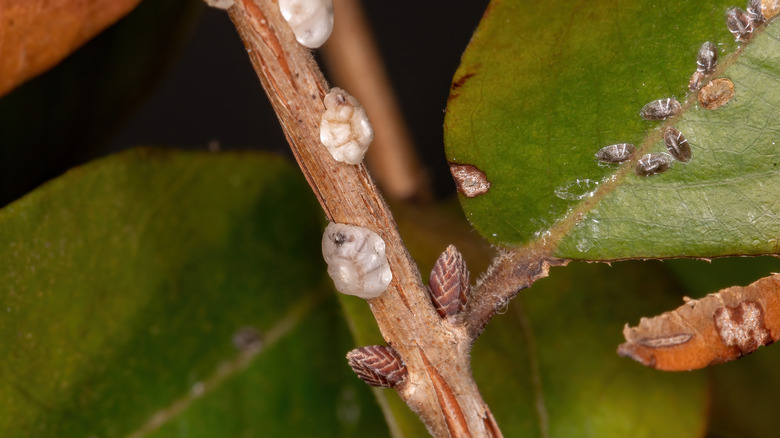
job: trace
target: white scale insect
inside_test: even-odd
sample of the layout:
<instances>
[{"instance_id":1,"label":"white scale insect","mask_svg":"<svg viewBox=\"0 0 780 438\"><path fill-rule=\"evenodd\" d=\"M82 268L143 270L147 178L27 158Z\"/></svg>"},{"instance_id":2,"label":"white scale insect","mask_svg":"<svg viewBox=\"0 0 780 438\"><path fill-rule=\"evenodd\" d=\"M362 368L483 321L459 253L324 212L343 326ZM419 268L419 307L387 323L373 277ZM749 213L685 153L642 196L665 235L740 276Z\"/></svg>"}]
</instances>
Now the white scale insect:
<instances>
[{"instance_id":1,"label":"white scale insect","mask_svg":"<svg viewBox=\"0 0 780 438\"><path fill-rule=\"evenodd\" d=\"M205 2L208 6L220 9L226 10L233 6L234 2L234 0L205 0Z\"/></svg>"},{"instance_id":2,"label":"white scale insect","mask_svg":"<svg viewBox=\"0 0 780 438\"><path fill-rule=\"evenodd\" d=\"M342 293L368 299L378 297L386 290L392 279L392 275L385 252L385 242L378 234L366 228L350 225L335 223L330 223L325 230L322 241L322 250L323 256L328 266L328 273L334 282L336 289Z\"/></svg>"},{"instance_id":3,"label":"white scale insect","mask_svg":"<svg viewBox=\"0 0 780 438\"><path fill-rule=\"evenodd\" d=\"M351 164L360 164L374 137L374 132L365 110L356 99L340 88L334 88L324 97L324 104L326 108L321 118L320 131L320 140L327 148L335 160Z\"/></svg>"},{"instance_id":4,"label":"white scale insect","mask_svg":"<svg viewBox=\"0 0 780 438\"><path fill-rule=\"evenodd\" d=\"M332 33L334 22L334 16L332 0L278 0L279 9L283 17L292 30L298 43L308 48L315 49L323 45ZM204 0L209 6L220 9L227 10L233 6L235 0Z\"/></svg>"},{"instance_id":5,"label":"white scale insect","mask_svg":"<svg viewBox=\"0 0 780 438\"><path fill-rule=\"evenodd\" d=\"M297 41L304 46L313 49L320 47L328 38L332 32L334 23L334 16L332 0L279 0L278 4L282 15L292 29Z\"/></svg>"}]
</instances>

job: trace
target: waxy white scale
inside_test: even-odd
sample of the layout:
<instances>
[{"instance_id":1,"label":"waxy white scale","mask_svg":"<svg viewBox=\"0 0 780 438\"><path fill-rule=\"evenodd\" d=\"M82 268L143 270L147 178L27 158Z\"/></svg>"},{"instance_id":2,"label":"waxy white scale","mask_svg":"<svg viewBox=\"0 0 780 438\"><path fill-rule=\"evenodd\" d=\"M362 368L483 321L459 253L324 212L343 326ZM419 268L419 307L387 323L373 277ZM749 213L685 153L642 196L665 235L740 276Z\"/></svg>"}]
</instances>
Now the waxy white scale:
<instances>
[{"instance_id":1,"label":"waxy white scale","mask_svg":"<svg viewBox=\"0 0 780 438\"><path fill-rule=\"evenodd\" d=\"M351 164L360 164L374 137L374 132L365 110L356 99L340 88L333 88L324 98L325 111L322 115L320 127L320 140L327 148L335 160Z\"/></svg>"},{"instance_id":2,"label":"waxy white scale","mask_svg":"<svg viewBox=\"0 0 780 438\"><path fill-rule=\"evenodd\" d=\"M279 0L278 2L281 14L290 26L298 42L304 46L313 49L320 47L328 38L332 32L334 23L334 16L332 0Z\"/></svg>"},{"instance_id":3,"label":"waxy white scale","mask_svg":"<svg viewBox=\"0 0 780 438\"><path fill-rule=\"evenodd\" d=\"M392 275L385 252L385 242L378 234L366 228L347 224L331 223L325 229L322 241L322 250L323 256L328 266L328 273L334 282L336 289L342 293L368 299L378 297L386 290L392 279Z\"/></svg>"}]
</instances>

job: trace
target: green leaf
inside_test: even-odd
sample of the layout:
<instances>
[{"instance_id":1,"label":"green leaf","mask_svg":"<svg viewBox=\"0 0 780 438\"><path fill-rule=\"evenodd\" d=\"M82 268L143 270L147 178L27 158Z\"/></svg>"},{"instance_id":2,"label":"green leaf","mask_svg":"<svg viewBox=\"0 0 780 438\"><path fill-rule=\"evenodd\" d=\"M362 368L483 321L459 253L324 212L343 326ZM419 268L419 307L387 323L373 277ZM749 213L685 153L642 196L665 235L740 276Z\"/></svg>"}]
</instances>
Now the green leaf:
<instances>
[{"instance_id":1,"label":"green leaf","mask_svg":"<svg viewBox=\"0 0 780 438\"><path fill-rule=\"evenodd\" d=\"M769 438L777 436L777 425L775 420L777 395L780 390L780 377L776 371L780 355L780 348L775 347L760 350L737 361L712 368L713 386L712 404L709 429L712 437L764 437Z\"/></svg>"},{"instance_id":2,"label":"green leaf","mask_svg":"<svg viewBox=\"0 0 780 438\"><path fill-rule=\"evenodd\" d=\"M0 370L0 436L127 436L156 431L153 436L387 436L387 427L369 390L350 371L343 356L353 344L326 276L320 253L321 217L303 178L281 159L255 153L207 154L135 150L73 170L0 211L0 273L3 277ZM233 346L238 332L244 333L244 345Z\"/></svg>"},{"instance_id":3,"label":"green leaf","mask_svg":"<svg viewBox=\"0 0 780 438\"><path fill-rule=\"evenodd\" d=\"M556 256L575 259L604 260L626 258L778 253L780 228L780 148L775 144L780 134L780 27L775 20L759 30L754 38L739 51L725 25L724 12L732 4L726 1L595 2L573 5L569 2L528 2L493 0L455 76L445 123L446 154L451 162L473 165L484 171L491 184L489 193L461 201L470 221L480 233L494 243L513 247L546 238ZM678 127L687 137L694 154L690 163L675 163L667 173L641 178L632 171L634 161L623 165L599 165L593 154L605 145L628 142L642 148L640 154L666 151L660 136L665 125ZM702 109L687 90L699 46L706 40L717 42L721 49L718 76L730 78L736 86L736 98L716 111ZM646 102L675 95L685 106L681 115L664 123L643 121L637 113Z\"/></svg>"},{"instance_id":4,"label":"green leaf","mask_svg":"<svg viewBox=\"0 0 780 438\"><path fill-rule=\"evenodd\" d=\"M680 302L679 287L665 272L660 263L628 262L612 266L600 265L571 264L565 268L554 268L550 277L542 280L513 300L505 314L495 319L476 344L473 353L474 375L505 436L540 437L682 437L700 436L706 425L708 404L706 374L702 371L687 373L661 373L615 355L615 346L622 341L621 328L627 322L634 322L646 311L666 309Z\"/></svg>"}]
</instances>

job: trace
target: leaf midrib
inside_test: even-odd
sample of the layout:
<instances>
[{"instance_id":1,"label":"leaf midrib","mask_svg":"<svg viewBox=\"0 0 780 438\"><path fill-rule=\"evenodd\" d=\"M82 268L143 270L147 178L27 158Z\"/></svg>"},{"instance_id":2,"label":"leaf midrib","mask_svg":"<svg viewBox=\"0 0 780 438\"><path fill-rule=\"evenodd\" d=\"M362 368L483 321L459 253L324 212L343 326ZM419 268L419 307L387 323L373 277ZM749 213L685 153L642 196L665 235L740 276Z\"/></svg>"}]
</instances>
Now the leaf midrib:
<instances>
[{"instance_id":1,"label":"leaf midrib","mask_svg":"<svg viewBox=\"0 0 780 438\"><path fill-rule=\"evenodd\" d=\"M202 390L198 392L189 391L179 397L150 415L148 420L136 430L128 434L127 438L141 438L157 430L183 414L197 400L216 390L231 377L247 369L257 358L260 354L266 351L292 332L308 314L312 312L317 305L328 296L321 291L315 291L296 302L291 307L273 326L263 333L262 341L258 346L245 349L228 361L220 363L210 376L202 380Z\"/></svg>"}]
</instances>

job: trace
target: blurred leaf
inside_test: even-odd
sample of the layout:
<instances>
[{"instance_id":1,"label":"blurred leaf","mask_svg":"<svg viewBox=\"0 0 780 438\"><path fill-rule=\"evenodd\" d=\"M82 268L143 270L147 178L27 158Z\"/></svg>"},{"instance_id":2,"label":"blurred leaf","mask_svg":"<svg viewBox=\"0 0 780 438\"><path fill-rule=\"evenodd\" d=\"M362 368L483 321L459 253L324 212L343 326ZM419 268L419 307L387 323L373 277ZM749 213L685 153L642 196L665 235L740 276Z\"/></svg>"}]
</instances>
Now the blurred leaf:
<instances>
[{"instance_id":1,"label":"blurred leaf","mask_svg":"<svg viewBox=\"0 0 780 438\"><path fill-rule=\"evenodd\" d=\"M708 261L685 259L668 260L663 263L669 270L675 274L677 281L684 285L686 295L693 298L702 297L709 293L732 286L746 286L760 278L765 277L774 272L780 272L780 258L767 256L751 258L744 257L734 258L720 258Z\"/></svg>"},{"instance_id":2,"label":"blurred leaf","mask_svg":"<svg viewBox=\"0 0 780 438\"><path fill-rule=\"evenodd\" d=\"M453 83L445 127L448 161L473 165L484 171L491 184L489 193L461 201L471 223L491 242L514 247L536 239L552 239L555 256L577 259L602 260L626 258L778 253L780 229L780 150L775 143L780 133L777 110L780 106L780 28L775 20L760 31L733 59L724 59L736 47L725 25L724 12L731 2L702 0L647 2L628 0L607 3L533 2L493 0L467 51ZM716 74L730 78L736 85L736 98L716 111L702 109L687 91L688 79L695 69L697 48L706 40L719 43L722 68ZM664 126L673 124L686 135L694 153L690 164L677 163L664 174L640 178L631 170L641 153L666 151L660 136ZM643 121L637 113L646 102L672 96L690 104L682 114L665 124ZM627 142L642 148L633 161L620 166L598 165L593 154L603 146Z\"/></svg>"},{"instance_id":3,"label":"blurred leaf","mask_svg":"<svg viewBox=\"0 0 780 438\"><path fill-rule=\"evenodd\" d=\"M780 357L780 348L774 347L760 350L735 362L712 367L713 385L712 404L708 437L717 438L731 437L736 438L771 438L777 436L776 411L777 394L780 390L780 375L776 372Z\"/></svg>"},{"instance_id":4,"label":"blurred leaf","mask_svg":"<svg viewBox=\"0 0 780 438\"><path fill-rule=\"evenodd\" d=\"M174 55L186 39L204 4L198 0L155 0L143 2L126 17L100 34L48 72L24 84L0 100L0 205L4 205L28 192L43 182L94 156L121 121L131 113L175 59Z\"/></svg>"},{"instance_id":5,"label":"blurred leaf","mask_svg":"<svg viewBox=\"0 0 780 438\"><path fill-rule=\"evenodd\" d=\"M633 321L649 309L662 310L679 302L678 287L657 263L624 262L613 266L572 264L565 268L554 268L549 278L540 281L512 301L506 314L497 317L473 348L474 375L505 436L544 437L680 437L701 436L707 421L707 387L704 372L660 373L615 355L615 346L622 341L620 330L626 322Z\"/></svg>"},{"instance_id":6,"label":"blurred leaf","mask_svg":"<svg viewBox=\"0 0 780 438\"><path fill-rule=\"evenodd\" d=\"M427 435L427 430L418 416L414 414L394 389L370 387L385 417L386 427L390 429L391 437L415 437ZM354 339L354 347L350 348L372 345L387 345L384 340L366 300L353 296L338 293L344 316ZM353 374L352 377L365 386L367 386Z\"/></svg>"},{"instance_id":7,"label":"blurred leaf","mask_svg":"<svg viewBox=\"0 0 780 438\"><path fill-rule=\"evenodd\" d=\"M155 436L387 436L387 428L369 390L350 372L343 355L353 345L325 276L319 248L321 229L319 211L301 176L281 159L261 154L220 154L165 152L145 149L124 153L74 170L0 211L2 296L0 398L4 415L0 417L2 436L124 436L159 429Z\"/></svg>"},{"instance_id":8,"label":"blurred leaf","mask_svg":"<svg viewBox=\"0 0 780 438\"><path fill-rule=\"evenodd\" d=\"M0 48L0 96L5 94L14 87L30 78L39 74L53 66L102 30L126 14L138 4L140 0L63 0L54 2L46 0L0 0Z\"/></svg>"},{"instance_id":9,"label":"blurred leaf","mask_svg":"<svg viewBox=\"0 0 780 438\"><path fill-rule=\"evenodd\" d=\"M473 278L487 269L494 253L489 244L476 233L465 219L462 210L454 198L443 202L432 204L412 204L406 203L390 204L399 229L402 239L418 265L423 281L427 282L432 269L436 261L448 245L452 244L462 253Z\"/></svg>"}]
</instances>

